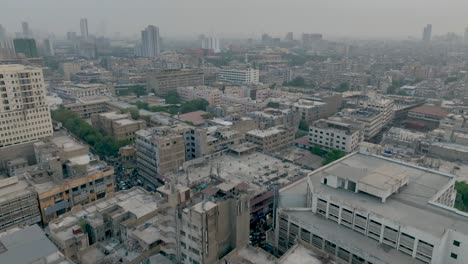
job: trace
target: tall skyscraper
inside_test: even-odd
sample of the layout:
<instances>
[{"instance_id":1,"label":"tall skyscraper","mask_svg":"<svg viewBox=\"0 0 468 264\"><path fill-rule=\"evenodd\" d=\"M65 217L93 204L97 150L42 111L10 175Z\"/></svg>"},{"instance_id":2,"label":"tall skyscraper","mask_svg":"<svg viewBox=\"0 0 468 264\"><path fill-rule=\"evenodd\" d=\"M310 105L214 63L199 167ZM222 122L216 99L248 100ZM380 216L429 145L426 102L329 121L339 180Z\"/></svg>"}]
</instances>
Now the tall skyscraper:
<instances>
[{"instance_id":1,"label":"tall skyscraper","mask_svg":"<svg viewBox=\"0 0 468 264\"><path fill-rule=\"evenodd\" d=\"M424 27L422 40L425 42L429 42L431 41L432 29L432 24L428 24L426 25L428 26Z\"/></svg>"},{"instance_id":2,"label":"tall skyscraper","mask_svg":"<svg viewBox=\"0 0 468 264\"><path fill-rule=\"evenodd\" d=\"M88 39L88 22L86 18L82 18L80 21L80 25L81 37L85 39Z\"/></svg>"},{"instance_id":3,"label":"tall skyscraper","mask_svg":"<svg viewBox=\"0 0 468 264\"><path fill-rule=\"evenodd\" d=\"M48 136L52 136L53 131L50 111L45 99L46 92L42 70L39 68L20 65L0 65L0 92L1 96L0 105L0 148L13 145L35 141Z\"/></svg>"},{"instance_id":4,"label":"tall skyscraper","mask_svg":"<svg viewBox=\"0 0 468 264\"><path fill-rule=\"evenodd\" d=\"M1 41L5 39L6 39L6 31L4 27L0 24L0 41Z\"/></svg>"},{"instance_id":5,"label":"tall skyscraper","mask_svg":"<svg viewBox=\"0 0 468 264\"><path fill-rule=\"evenodd\" d=\"M219 39L215 37L205 37L201 39L201 46L204 50L205 49L213 50L214 53L218 53L222 50L220 50Z\"/></svg>"},{"instance_id":6,"label":"tall skyscraper","mask_svg":"<svg viewBox=\"0 0 468 264\"><path fill-rule=\"evenodd\" d=\"M46 55L50 56L54 56L55 54L54 47L52 39L49 38L44 40L44 50Z\"/></svg>"},{"instance_id":7,"label":"tall skyscraper","mask_svg":"<svg viewBox=\"0 0 468 264\"><path fill-rule=\"evenodd\" d=\"M15 53L14 48L13 41L7 36L5 28L1 25L0 26L0 59L10 59L15 57Z\"/></svg>"},{"instance_id":8,"label":"tall skyscraper","mask_svg":"<svg viewBox=\"0 0 468 264\"><path fill-rule=\"evenodd\" d=\"M31 31L30 31L28 22L22 22L22 33L24 38L30 38L31 36Z\"/></svg>"},{"instance_id":9,"label":"tall skyscraper","mask_svg":"<svg viewBox=\"0 0 468 264\"><path fill-rule=\"evenodd\" d=\"M14 46L15 51L17 55L22 54L26 57L29 58L33 58L38 57L38 53L36 43L34 39L26 38L21 38L19 39L15 39L13 40Z\"/></svg>"},{"instance_id":10,"label":"tall skyscraper","mask_svg":"<svg viewBox=\"0 0 468 264\"><path fill-rule=\"evenodd\" d=\"M160 43L159 28L153 25L149 25L147 28L142 31L141 32L141 39L142 45L141 50L143 58L144 57L155 57L159 56L160 52Z\"/></svg>"}]
</instances>

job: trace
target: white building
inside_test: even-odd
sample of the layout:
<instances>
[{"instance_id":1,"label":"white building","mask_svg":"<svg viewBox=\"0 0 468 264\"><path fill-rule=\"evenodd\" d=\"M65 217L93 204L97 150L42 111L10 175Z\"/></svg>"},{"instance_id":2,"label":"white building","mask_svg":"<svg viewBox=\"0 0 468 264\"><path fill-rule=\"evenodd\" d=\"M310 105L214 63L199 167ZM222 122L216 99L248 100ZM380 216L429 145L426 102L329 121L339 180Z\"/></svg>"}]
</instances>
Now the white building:
<instances>
[{"instance_id":1,"label":"white building","mask_svg":"<svg viewBox=\"0 0 468 264\"><path fill-rule=\"evenodd\" d=\"M36 141L45 137L51 136L53 132L50 111L46 101L46 91L42 72L41 68L22 66L24 65L0 65L0 93L1 97L0 104L0 148L12 145Z\"/></svg>"},{"instance_id":2,"label":"white building","mask_svg":"<svg viewBox=\"0 0 468 264\"><path fill-rule=\"evenodd\" d=\"M80 18L80 27L81 37L86 40L87 40L89 35L88 32L88 22L86 18L82 18L81 20Z\"/></svg>"},{"instance_id":3,"label":"white building","mask_svg":"<svg viewBox=\"0 0 468 264\"><path fill-rule=\"evenodd\" d=\"M251 68L244 69L234 68L223 68L218 71L217 77L218 81L223 82L227 82L243 84L258 84L259 82L259 70L258 70Z\"/></svg>"},{"instance_id":4,"label":"white building","mask_svg":"<svg viewBox=\"0 0 468 264\"><path fill-rule=\"evenodd\" d=\"M52 89L56 94L62 98L69 99L79 99L96 97L107 96L111 96L115 94L115 91L113 86L109 84L102 84L97 83L93 84L75 84L63 87L56 87Z\"/></svg>"},{"instance_id":5,"label":"white building","mask_svg":"<svg viewBox=\"0 0 468 264\"><path fill-rule=\"evenodd\" d=\"M218 53L221 52L220 48L219 39L215 37L205 37L201 39L201 45L202 49L208 49L213 50L214 53Z\"/></svg>"},{"instance_id":6,"label":"white building","mask_svg":"<svg viewBox=\"0 0 468 264\"><path fill-rule=\"evenodd\" d=\"M149 25L147 28L142 31L141 32L141 52L143 57L155 57L159 56L160 52L160 43L159 28L153 25Z\"/></svg>"},{"instance_id":7,"label":"white building","mask_svg":"<svg viewBox=\"0 0 468 264\"><path fill-rule=\"evenodd\" d=\"M356 122L351 122L347 120L341 120L336 118L334 119L321 119L313 123L309 129L309 143L314 146L317 146L327 151L335 149L349 153L356 150L363 139L363 124Z\"/></svg>"},{"instance_id":8,"label":"white building","mask_svg":"<svg viewBox=\"0 0 468 264\"><path fill-rule=\"evenodd\" d=\"M468 263L468 214L453 208L456 192L454 188L455 178L451 175L386 158L370 154L363 148L361 153L354 153L319 169L293 184L279 190L279 206L276 217L275 244L281 254L291 247L296 239L301 239L317 250L333 255L347 263L414 263L457 264Z\"/></svg>"}]
</instances>

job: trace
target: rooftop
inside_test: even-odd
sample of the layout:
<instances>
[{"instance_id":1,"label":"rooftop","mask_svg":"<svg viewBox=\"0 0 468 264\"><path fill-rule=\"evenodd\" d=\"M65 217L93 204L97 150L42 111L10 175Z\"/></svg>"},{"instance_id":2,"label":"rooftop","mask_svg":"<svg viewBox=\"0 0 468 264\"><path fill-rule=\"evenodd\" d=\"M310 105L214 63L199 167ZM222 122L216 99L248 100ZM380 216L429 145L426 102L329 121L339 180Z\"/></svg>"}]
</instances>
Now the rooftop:
<instances>
[{"instance_id":1,"label":"rooftop","mask_svg":"<svg viewBox=\"0 0 468 264\"><path fill-rule=\"evenodd\" d=\"M246 134L262 138L267 137L284 132L286 130L281 127L271 127L271 128L260 130L262 129L257 129L249 131Z\"/></svg>"},{"instance_id":2,"label":"rooftop","mask_svg":"<svg viewBox=\"0 0 468 264\"><path fill-rule=\"evenodd\" d=\"M296 208L306 206L296 197L306 195L305 182L309 181L314 192L321 196L327 197L331 200L363 212L368 212L383 218L390 219L404 226L411 226L438 237L442 236L447 229L456 230L468 234L468 217L459 211L447 209L429 202L439 195L439 191L445 188L455 180L452 175L443 173L375 155L360 153L354 153L315 171L306 178L286 187L281 190L280 207L287 208L295 207ZM396 174L408 177L408 184L389 197L382 203L381 199L361 192L356 193L351 191L322 184L322 178L329 175L335 175L342 178L357 177L381 177L385 178ZM308 213L308 217L312 217L313 213ZM288 199L296 196L294 200Z\"/></svg>"},{"instance_id":3,"label":"rooftop","mask_svg":"<svg viewBox=\"0 0 468 264\"><path fill-rule=\"evenodd\" d=\"M448 111L440 107L436 106L427 105L423 105L418 107L417 107L410 110L409 112L414 113L428 115L435 116L441 118L443 118L447 116L448 115Z\"/></svg>"},{"instance_id":4,"label":"rooftop","mask_svg":"<svg viewBox=\"0 0 468 264\"><path fill-rule=\"evenodd\" d=\"M205 123L205 118L202 117L207 114L208 114L208 112L202 111L196 111L188 113L179 115L178 118L179 119L183 121L190 122L194 124L192 125L201 125Z\"/></svg>"}]
</instances>

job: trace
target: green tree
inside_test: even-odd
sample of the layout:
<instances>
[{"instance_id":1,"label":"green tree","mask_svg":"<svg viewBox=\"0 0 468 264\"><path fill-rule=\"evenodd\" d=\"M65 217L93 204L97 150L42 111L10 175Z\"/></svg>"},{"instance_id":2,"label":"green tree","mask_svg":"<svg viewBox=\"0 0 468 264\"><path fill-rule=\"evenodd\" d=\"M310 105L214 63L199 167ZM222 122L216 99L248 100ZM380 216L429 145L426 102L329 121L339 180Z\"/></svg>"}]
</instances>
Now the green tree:
<instances>
[{"instance_id":1,"label":"green tree","mask_svg":"<svg viewBox=\"0 0 468 264\"><path fill-rule=\"evenodd\" d=\"M304 131L308 131L309 129L309 125L305 120L301 120L299 124L299 129Z\"/></svg>"},{"instance_id":2,"label":"green tree","mask_svg":"<svg viewBox=\"0 0 468 264\"><path fill-rule=\"evenodd\" d=\"M344 92L349 90L350 88L350 86L348 82L344 82L340 84L336 87L336 91L340 92Z\"/></svg>"},{"instance_id":3,"label":"green tree","mask_svg":"<svg viewBox=\"0 0 468 264\"><path fill-rule=\"evenodd\" d=\"M207 106L209 105L208 101L207 101L203 99L196 99L187 102L181 105L180 112L183 113L187 113L195 111L201 110L205 111Z\"/></svg>"},{"instance_id":4,"label":"green tree","mask_svg":"<svg viewBox=\"0 0 468 264\"><path fill-rule=\"evenodd\" d=\"M323 165L326 165L343 157L347 154L346 153L340 150L333 150L329 152L324 156L325 160L323 161Z\"/></svg>"},{"instance_id":5,"label":"green tree","mask_svg":"<svg viewBox=\"0 0 468 264\"><path fill-rule=\"evenodd\" d=\"M299 76L297 77L296 77L291 81L285 84L288 86L301 87L302 87L306 86L305 79L303 77Z\"/></svg>"},{"instance_id":6,"label":"green tree","mask_svg":"<svg viewBox=\"0 0 468 264\"><path fill-rule=\"evenodd\" d=\"M179 104L180 102L180 98L177 92L178 91L172 90L170 91L169 91L165 98L166 103L169 104Z\"/></svg>"},{"instance_id":7,"label":"green tree","mask_svg":"<svg viewBox=\"0 0 468 264\"><path fill-rule=\"evenodd\" d=\"M279 107L279 103L275 102L268 102L267 107L278 109Z\"/></svg>"},{"instance_id":8,"label":"green tree","mask_svg":"<svg viewBox=\"0 0 468 264\"><path fill-rule=\"evenodd\" d=\"M455 188L457 191L457 195L455 203L455 208L462 211L468 211L468 183L464 182L456 182L455 187Z\"/></svg>"}]
</instances>

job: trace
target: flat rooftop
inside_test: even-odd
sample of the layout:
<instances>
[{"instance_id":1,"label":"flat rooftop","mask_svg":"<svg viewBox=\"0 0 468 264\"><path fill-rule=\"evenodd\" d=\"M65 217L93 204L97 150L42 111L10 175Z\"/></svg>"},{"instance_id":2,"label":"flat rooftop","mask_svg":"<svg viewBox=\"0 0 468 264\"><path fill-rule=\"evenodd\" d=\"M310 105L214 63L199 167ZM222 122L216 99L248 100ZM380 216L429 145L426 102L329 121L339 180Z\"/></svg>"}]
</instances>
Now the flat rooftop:
<instances>
[{"instance_id":1,"label":"flat rooftop","mask_svg":"<svg viewBox=\"0 0 468 264\"><path fill-rule=\"evenodd\" d=\"M270 127L272 128L264 129L265 130L258 129L252 130L247 132L247 134L262 138L267 137L284 132L284 129L283 129L276 127Z\"/></svg>"},{"instance_id":2,"label":"flat rooftop","mask_svg":"<svg viewBox=\"0 0 468 264\"><path fill-rule=\"evenodd\" d=\"M209 178L210 172L218 174L219 177L231 183L245 183L249 185L251 189L255 192L261 193L266 190L269 185L276 184L285 184L296 178L306 176L312 170L303 169L299 166L259 152L253 152L253 153L242 155L241 156L228 154L213 158L211 161L205 161L197 163L193 163L193 161L187 162L184 166L188 172L188 177L191 184L205 181ZM164 175L167 178L173 178L177 177L180 184L187 185L187 178L184 173L184 176L172 174Z\"/></svg>"},{"instance_id":3,"label":"flat rooftop","mask_svg":"<svg viewBox=\"0 0 468 264\"><path fill-rule=\"evenodd\" d=\"M314 192L349 207L397 222L402 226L411 226L441 238L447 229L458 230L468 235L468 218L457 213L429 203L429 201L435 197L437 193L453 181L453 176L448 174L424 168L379 156L360 153L353 153L327 166L315 171L305 178L280 190L280 208L305 207L304 199L306 192L305 184L309 179ZM329 175L335 175L342 178L348 178L349 174L358 177L367 177L371 175L377 177L381 174L385 175L398 174L405 175L409 181L407 185L400 188L398 193L394 193L383 202L377 197L362 193L357 193L339 188L334 188L321 183L323 177ZM287 197L296 197L291 200Z\"/></svg>"}]
</instances>

